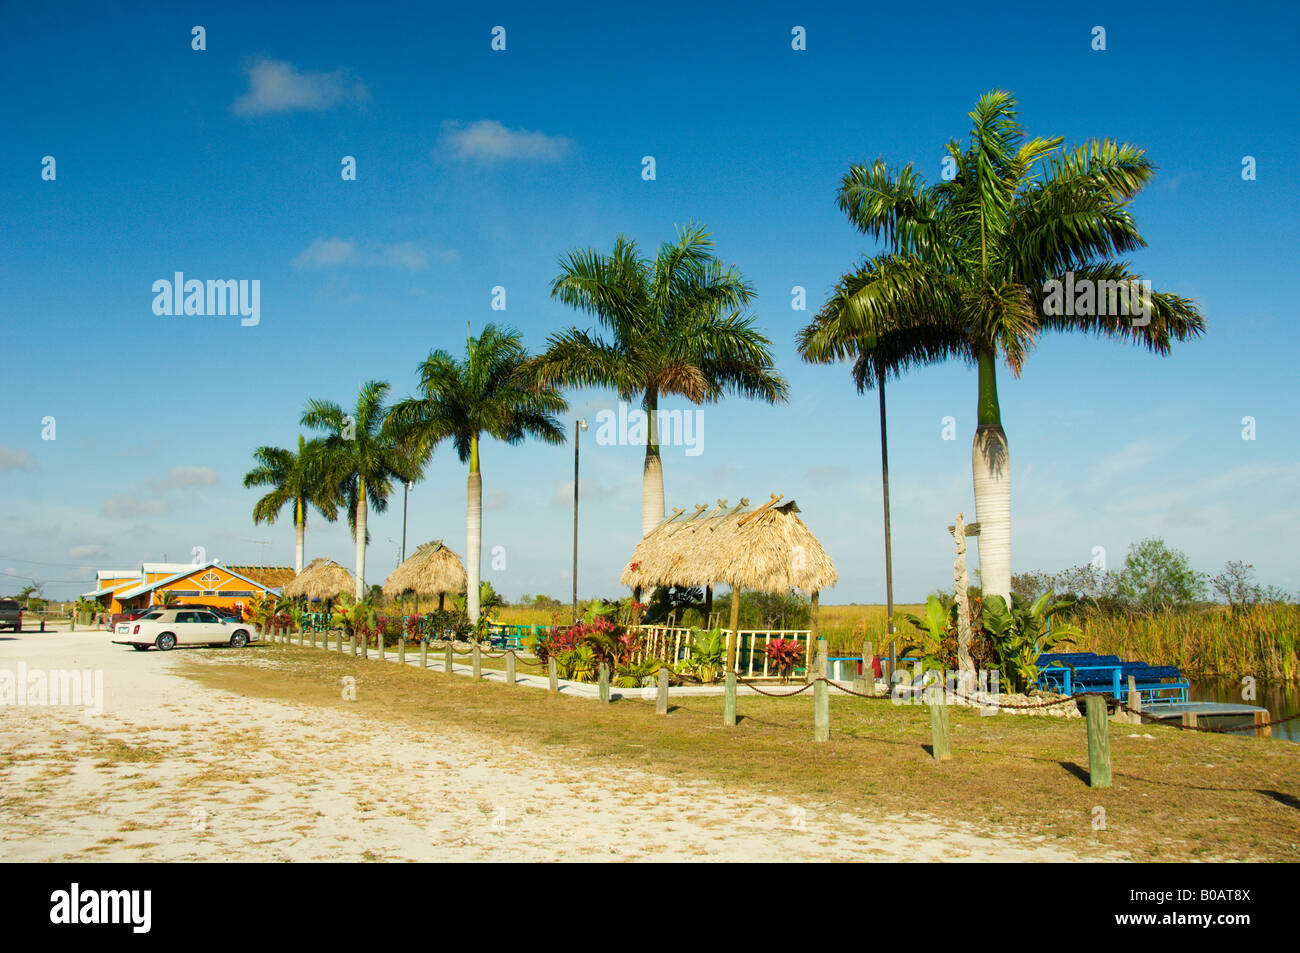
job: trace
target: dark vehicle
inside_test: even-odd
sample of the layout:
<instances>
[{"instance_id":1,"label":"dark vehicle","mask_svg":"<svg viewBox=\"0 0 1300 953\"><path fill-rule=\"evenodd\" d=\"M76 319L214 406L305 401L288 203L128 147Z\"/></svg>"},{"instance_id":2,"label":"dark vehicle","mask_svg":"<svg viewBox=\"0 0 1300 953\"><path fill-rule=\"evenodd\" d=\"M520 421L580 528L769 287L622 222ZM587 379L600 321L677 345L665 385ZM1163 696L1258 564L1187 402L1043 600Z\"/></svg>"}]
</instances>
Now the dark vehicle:
<instances>
[{"instance_id":1,"label":"dark vehicle","mask_svg":"<svg viewBox=\"0 0 1300 953\"><path fill-rule=\"evenodd\" d=\"M0 600L0 628L10 628L14 631L21 631L23 610L21 604L15 599L6 598Z\"/></svg>"},{"instance_id":2,"label":"dark vehicle","mask_svg":"<svg viewBox=\"0 0 1300 953\"><path fill-rule=\"evenodd\" d=\"M155 607L146 607L125 612L115 613L111 615L106 623L105 627L107 631L114 632L117 624L120 622L131 622L135 621L153 609Z\"/></svg>"}]
</instances>

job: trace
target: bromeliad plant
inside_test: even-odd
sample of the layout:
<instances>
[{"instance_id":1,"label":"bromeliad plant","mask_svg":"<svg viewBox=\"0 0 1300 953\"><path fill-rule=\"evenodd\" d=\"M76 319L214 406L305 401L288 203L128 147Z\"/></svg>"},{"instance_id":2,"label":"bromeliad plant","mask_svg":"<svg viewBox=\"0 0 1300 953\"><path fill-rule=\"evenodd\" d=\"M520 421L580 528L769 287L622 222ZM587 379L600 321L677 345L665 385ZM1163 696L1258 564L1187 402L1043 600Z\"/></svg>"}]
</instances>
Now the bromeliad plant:
<instances>
[{"instance_id":1,"label":"bromeliad plant","mask_svg":"<svg viewBox=\"0 0 1300 953\"><path fill-rule=\"evenodd\" d=\"M984 602L983 627L991 642L1002 674L1016 692L1022 692L1037 681L1039 670L1037 663L1039 656L1061 644L1072 644L1082 633L1070 624L1048 625L1053 616L1071 607L1073 603L1069 601L1052 602L1055 593L1049 590L1027 607L1014 597L1010 609L1001 596L991 596Z\"/></svg>"}]
</instances>

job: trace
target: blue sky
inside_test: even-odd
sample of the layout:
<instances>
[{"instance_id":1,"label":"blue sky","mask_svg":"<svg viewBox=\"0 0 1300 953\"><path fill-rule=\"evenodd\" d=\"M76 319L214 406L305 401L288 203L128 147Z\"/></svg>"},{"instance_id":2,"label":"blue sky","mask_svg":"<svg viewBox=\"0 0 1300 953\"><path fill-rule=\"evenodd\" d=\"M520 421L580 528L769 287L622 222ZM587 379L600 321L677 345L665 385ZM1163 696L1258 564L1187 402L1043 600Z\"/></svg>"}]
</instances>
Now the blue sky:
<instances>
[{"instance_id":1,"label":"blue sky","mask_svg":"<svg viewBox=\"0 0 1300 953\"><path fill-rule=\"evenodd\" d=\"M779 493L796 500L841 574L827 601L884 601L876 396L855 394L846 369L801 366L793 341L841 273L872 247L835 208L835 187L850 163L884 156L938 178L943 143L966 134L975 98L995 86L1014 91L1030 134L1125 139L1147 148L1161 172L1133 207L1149 245L1132 262L1159 287L1197 299L1210 332L1165 358L1091 338L1046 337L1017 381L1002 373L1001 400L1013 463L1013 568L1058 569L1087 562L1099 545L1116 566L1132 541L1159 534L1207 571L1244 558L1266 583L1300 589L1290 529L1300 517L1293 266L1300 208L1293 166L1300 137L1294 69L1300 14L1284 4L1225 9L1193 4L894 8L887 17L865 5L497 5L483 13L447 7L204 4L66 6L11 3L0 8L3 143L0 147L0 317L7 341L0 420L0 571L60 597L88 589L95 569L188 558L195 545L228 562L292 563L292 522L253 526L243 478L256 445L294 446L306 397L351 401L361 380L383 378L403 397L430 348L462 349L466 323L508 322L536 349L557 328L591 323L548 298L558 256L575 247L607 248L624 232L650 250L689 221L708 223L720 253L756 285L755 312L792 387L789 405L773 408L733 399L705 408L703 453L664 449L668 507ZM903 602L952 581L948 524L959 509L974 519L969 459L975 407L975 372L951 364L913 373L889 388L896 597ZM508 596L570 589L572 448L484 445L484 575ZM579 595L618 595L617 573L639 536L640 448L594 444L584 443ZM154 315L152 283L180 271L190 278L260 280L260 324L244 328L236 317ZM409 499L408 544L439 537L463 553L466 468L442 449ZM386 514L372 515L368 577L377 583L395 566L402 516L400 492ZM312 522L306 551L353 564L346 525ZM609 393L573 392L569 420L613 406ZM791 310L793 286L807 287L809 311ZM793 26L807 28L807 50L791 50ZM341 179L342 157L356 157L357 180ZM206 51L191 49L192 26L206 28ZM491 310L492 287L506 288L506 311ZM495 25L506 27L506 51L490 49ZM1256 158L1257 179L1242 180L1242 157ZM655 156L656 180L641 179L644 155ZM1090 48L1096 25L1106 27L1106 50ZM942 440L943 417L956 418L956 440ZM1256 440L1241 439L1244 416L1256 419ZM56 179L42 179L42 157L54 156ZM504 547L506 569L489 567L494 546Z\"/></svg>"}]
</instances>

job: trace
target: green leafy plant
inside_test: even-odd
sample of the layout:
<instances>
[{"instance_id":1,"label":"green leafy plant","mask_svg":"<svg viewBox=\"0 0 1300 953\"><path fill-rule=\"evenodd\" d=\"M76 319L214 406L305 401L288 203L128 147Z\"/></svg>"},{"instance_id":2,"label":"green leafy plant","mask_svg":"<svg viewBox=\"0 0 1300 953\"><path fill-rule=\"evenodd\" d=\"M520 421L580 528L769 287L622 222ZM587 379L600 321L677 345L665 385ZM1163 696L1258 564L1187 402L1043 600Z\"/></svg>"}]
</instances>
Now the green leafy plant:
<instances>
[{"instance_id":1,"label":"green leafy plant","mask_svg":"<svg viewBox=\"0 0 1300 953\"><path fill-rule=\"evenodd\" d=\"M653 683L662 662L654 658L649 658L639 661L627 661L619 665L615 671L614 684L619 687L634 688Z\"/></svg>"},{"instance_id":2,"label":"green leafy plant","mask_svg":"<svg viewBox=\"0 0 1300 953\"><path fill-rule=\"evenodd\" d=\"M689 672L704 683L710 683L718 680L722 675L725 662L726 646L726 633L720 628L714 628L706 631L697 628L691 630L691 642L690 657L686 661Z\"/></svg>"},{"instance_id":3,"label":"green leafy plant","mask_svg":"<svg viewBox=\"0 0 1300 953\"><path fill-rule=\"evenodd\" d=\"M1028 606L1015 600L1009 609L1002 596L989 596L983 609L983 625L999 661L1001 673L1015 691L1023 692L1038 679L1037 658L1060 644L1072 644L1082 633L1070 624L1047 625L1053 616L1071 607L1070 601L1051 602L1055 593L1049 590Z\"/></svg>"}]
</instances>

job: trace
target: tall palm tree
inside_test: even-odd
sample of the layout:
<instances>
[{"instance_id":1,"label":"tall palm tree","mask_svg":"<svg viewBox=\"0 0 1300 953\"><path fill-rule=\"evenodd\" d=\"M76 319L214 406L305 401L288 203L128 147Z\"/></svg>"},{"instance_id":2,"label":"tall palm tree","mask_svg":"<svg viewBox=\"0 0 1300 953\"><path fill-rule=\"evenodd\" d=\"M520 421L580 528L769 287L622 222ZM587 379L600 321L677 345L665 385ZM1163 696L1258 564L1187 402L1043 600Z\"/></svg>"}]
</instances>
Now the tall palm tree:
<instances>
[{"instance_id":1,"label":"tall palm tree","mask_svg":"<svg viewBox=\"0 0 1300 953\"><path fill-rule=\"evenodd\" d=\"M676 242L661 244L653 260L640 257L636 242L620 235L608 257L593 250L571 252L560 261L561 272L552 284L552 297L592 315L609 335L607 339L573 327L553 335L532 368L538 379L552 385L614 388L622 400L638 400L648 418L643 472L642 533L646 534L664 518L664 494L657 411L661 395L676 395L696 404L716 401L727 391L776 403L787 400L788 386L773 365L769 340L755 329L753 318L743 313L754 291L738 270L713 255L713 243L704 225L679 229Z\"/></svg>"},{"instance_id":2,"label":"tall palm tree","mask_svg":"<svg viewBox=\"0 0 1300 953\"><path fill-rule=\"evenodd\" d=\"M420 395L394 404L387 428L416 462L423 464L439 441L450 438L462 463L468 463L466 531L467 612L475 624L479 618L482 526L482 482L480 470L480 442L484 434L513 445L533 436L555 445L566 442L558 417L568 406L556 389L538 384L522 371L530 360L517 331L488 324L477 339L469 335L464 360L459 362L443 350L433 350L417 369Z\"/></svg>"},{"instance_id":3,"label":"tall palm tree","mask_svg":"<svg viewBox=\"0 0 1300 953\"><path fill-rule=\"evenodd\" d=\"M362 385L354 409L348 414L336 403L310 399L301 418L301 425L327 433L319 448L317 466L321 467L326 481L346 504L356 549L355 595L358 601L366 596L365 567L368 511L384 512L394 480L405 482L419 478L419 468L382 428L389 412L384 402L390 387L387 382L372 380Z\"/></svg>"},{"instance_id":4,"label":"tall palm tree","mask_svg":"<svg viewBox=\"0 0 1300 953\"><path fill-rule=\"evenodd\" d=\"M1017 377L1029 352L1044 331L1085 332L1138 343L1159 354L1168 354L1171 344L1203 333L1204 320L1190 299L1137 287L1142 280L1119 256L1145 246L1128 205L1156 171L1143 149L1102 139L1064 148L1061 139L1026 139L1010 93L995 91L983 95L970 115L973 124L965 151L955 139L946 146L954 178L928 186L910 165L891 170L883 159L850 168L839 187L839 204L859 231L883 242L885 249L842 278L823 309L800 335L800 351L809 361L828 362L856 356L855 377L861 390L911 367L957 358L978 368L977 423L972 452L981 584L985 593L1010 598L1010 502L1009 451L998 402L996 367L1001 359ZM1094 298L1091 315L1059 307L1061 284L1106 294L1106 308Z\"/></svg>"},{"instance_id":5,"label":"tall palm tree","mask_svg":"<svg viewBox=\"0 0 1300 953\"><path fill-rule=\"evenodd\" d=\"M319 440L307 441L299 434L297 452L276 447L258 447L253 454L259 465L247 473L244 479L244 487L268 486L273 488L256 502L253 513L254 523L275 523L285 503L292 503L296 535L295 572L300 573L304 565L305 533L308 505L314 506L327 521L334 522L337 518L337 502L336 487L329 482L320 465L323 443Z\"/></svg>"}]
</instances>

